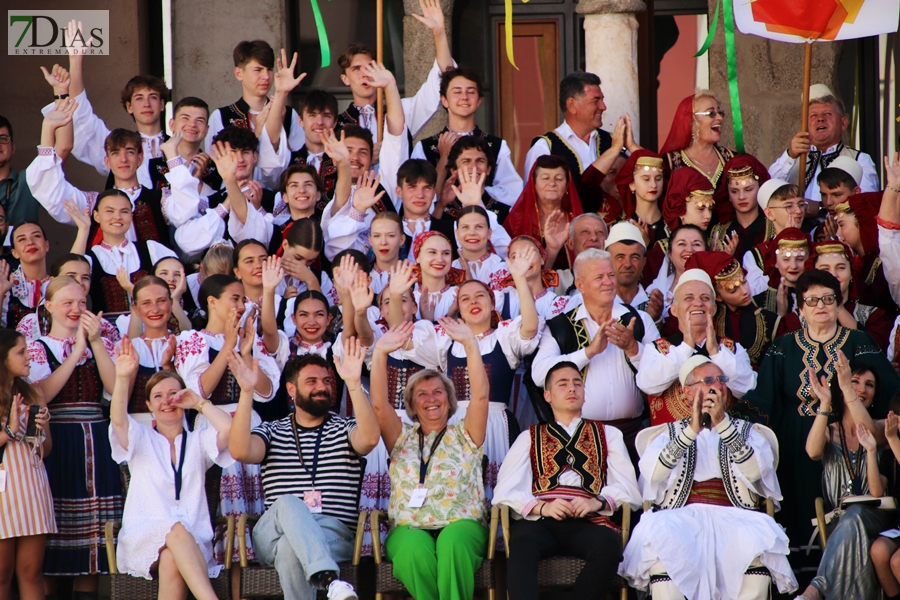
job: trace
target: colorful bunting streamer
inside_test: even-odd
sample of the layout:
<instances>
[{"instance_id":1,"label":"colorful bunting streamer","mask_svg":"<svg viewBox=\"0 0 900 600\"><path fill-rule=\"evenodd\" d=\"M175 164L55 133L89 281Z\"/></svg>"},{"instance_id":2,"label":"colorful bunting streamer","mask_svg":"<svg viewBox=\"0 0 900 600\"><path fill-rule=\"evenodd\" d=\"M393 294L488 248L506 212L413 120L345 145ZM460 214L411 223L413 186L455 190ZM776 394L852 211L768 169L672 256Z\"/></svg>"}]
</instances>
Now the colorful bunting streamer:
<instances>
[{"instance_id":1,"label":"colorful bunting streamer","mask_svg":"<svg viewBox=\"0 0 900 600\"><path fill-rule=\"evenodd\" d=\"M518 70L517 66L514 59L513 38L513 12L512 0L505 0L505 32L506 52L508 60L513 67ZM523 3L526 3L530 0L522 0Z\"/></svg>"},{"instance_id":2,"label":"colorful bunting streamer","mask_svg":"<svg viewBox=\"0 0 900 600\"><path fill-rule=\"evenodd\" d=\"M321 67L325 68L330 65L331 59L330 46L325 26L317 0L310 0L311 6L313 13L319 41L321 57Z\"/></svg>"},{"instance_id":3,"label":"colorful bunting streamer","mask_svg":"<svg viewBox=\"0 0 900 600\"><path fill-rule=\"evenodd\" d=\"M718 24L719 12L723 2L724 19L723 23L725 38L727 72L731 105L731 112L735 142L735 148L738 153L744 153L744 141L742 115L738 85L736 63L734 14L731 0L717 0L712 24L709 30L707 38L695 57L699 57L707 52L713 40Z\"/></svg>"}]
</instances>

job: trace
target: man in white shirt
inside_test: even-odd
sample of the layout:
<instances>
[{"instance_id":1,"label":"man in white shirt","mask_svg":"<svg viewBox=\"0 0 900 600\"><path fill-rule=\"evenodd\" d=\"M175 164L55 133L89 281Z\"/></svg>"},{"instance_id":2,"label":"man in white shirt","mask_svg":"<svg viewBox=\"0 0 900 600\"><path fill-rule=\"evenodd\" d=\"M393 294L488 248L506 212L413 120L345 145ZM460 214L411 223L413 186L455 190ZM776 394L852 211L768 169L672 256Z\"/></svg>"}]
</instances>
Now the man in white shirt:
<instances>
[{"instance_id":1,"label":"man in white shirt","mask_svg":"<svg viewBox=\"0 0 900 600\"><path fill-rule=\"evenodd\" d=\"M621 556L621 539L610 517L621 504L628 504L635 510L641 502L634 471L621 432L600 422L583 419L581 410L585 400L584 382L578 368L572 362L561 362L550 368L543 397L552 409L553 421L535 426L520 434L508 452L499 471L492 504L509 506L514 511L509 543L509 595L511 600L538 600L537 569L539 559L557 555L576 556L587 561L577 578L571 596L578 599L605 598ZM542 456L541 465L533 464L533 456Z\"/></svg>"},{"instance_id":2,"label":"man in white shirt","mask_svg":"<svg viewBox=\"0 0 900 600\"><path fill-rule=\"evenodd\" d=\"M800 184L806 198L815 203L814 207L817 212L821 197L817 179L818 174L839 156L847 156L859 162L863 170L863 175L859 185L862 192L873 192L881 189L878 176L874 162L868 154L844 145L841 138L850 121L842 103L826 85L815 84L810 87L809 98L808 132L799 132L794 135L788 148L768 169L771 177L792 182L798 182L799 154L807 153L806 171Z\"/></svg>"},{"instance_id":3,"label":"man in white shirt","mask_svg":"<svg viewBox=\"0 0 900 600\"><path fill-rule=\"evenodd\" d=\"M533 140L531 148L526 155L524 174L525 178L529 177L534 163L539 156L551 154L561 156L569 165L569 169L577 185L584 170L596 160L598 156L611 147L612 139L611 134L600 128L606 107L599 77L593 73L577 72L566 76L560 83L559 103L564 119L562 124L554 130Z\"/></svg>"}]
</instances>

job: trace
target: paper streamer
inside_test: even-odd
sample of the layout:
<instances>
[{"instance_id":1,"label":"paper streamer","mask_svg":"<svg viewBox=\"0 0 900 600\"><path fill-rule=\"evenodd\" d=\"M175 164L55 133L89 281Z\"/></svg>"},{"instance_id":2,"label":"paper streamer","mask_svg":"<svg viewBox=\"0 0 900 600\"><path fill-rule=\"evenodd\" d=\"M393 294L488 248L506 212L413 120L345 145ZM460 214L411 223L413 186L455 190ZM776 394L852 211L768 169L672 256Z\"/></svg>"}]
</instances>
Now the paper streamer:
<instances>
[{"instance_id":1,"label":"paper streamer","mask_svg":"<svg viewBox=\"0 0 900 600\"><path fill-rule=\"evenodd\" d=\"M727 72L731 110L736 152L741 153L745 151L741 108L737 77L735 42L735 27L732 0L718 0L714 13L712 24L709 30L707 38L695 57L699 57L707 52L713 40L717 28L720 9L722 7L724 14L723 23L725 38Z\"/></svg>"},{"instance_id":2,"label":"paper streamer","mask_svg":"<svg viewBox=\"0 0 900 600\"><path fill-rule=\"evenodd\" d=\"M505 33L506 51L507 57L511 65L518 70L517 66L514 59L513 38L513 11L512 0L505 0ZM524 4L530 0L522 0Z\"/></svg>"},{"instance_id":3,"label":"paper streamer","mask_svg":"<svg viewBox=\"0 0 900 600\"><path fill-rule=\"evenodd\" d=\"M321 57L321 67L325 68L329 66L331 62L330 46L325 26L317 0L310 0L319 41Z\"/></svg>"}]
</instances>

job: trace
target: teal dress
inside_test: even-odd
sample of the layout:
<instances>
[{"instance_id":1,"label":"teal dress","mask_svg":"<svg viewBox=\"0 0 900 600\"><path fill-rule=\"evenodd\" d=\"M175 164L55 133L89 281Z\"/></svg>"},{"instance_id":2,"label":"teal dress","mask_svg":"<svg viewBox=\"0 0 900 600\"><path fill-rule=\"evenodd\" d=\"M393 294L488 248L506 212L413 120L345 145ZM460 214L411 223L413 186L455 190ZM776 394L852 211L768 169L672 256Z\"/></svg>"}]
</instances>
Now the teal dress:
<instances>
[{"instance_id":1,"label":"teal dress","mask_svg":"<svg viewBox=\"0 0 900 600\"><path fill-rule=\"evenodd\" d=\"M808 369L812 368L818 377L833 375L837 351L841 350L848 358L869 366L877 379L875 400L870 411L875 419L886 416L889 399L900 387L900 378L878 346L867 333L838 326L835 336L823 344L814 341L808 336L805 328L775 339L759 368L756 388L748 393L742 401L741 412L751 419L767 425L775 431L778 439L780 459L777 474L784 498L776 518L785 527L793 549L806 546L813 530L811 520L815 518L814 500L821 493L822 463L809 458L804 447L815 418L818 401L810 391ZM806 556L805 547L802 552L791 552L792 564ZM832 379L832 394L838 393L836 378Z\"/></svg>"}]
</instances>

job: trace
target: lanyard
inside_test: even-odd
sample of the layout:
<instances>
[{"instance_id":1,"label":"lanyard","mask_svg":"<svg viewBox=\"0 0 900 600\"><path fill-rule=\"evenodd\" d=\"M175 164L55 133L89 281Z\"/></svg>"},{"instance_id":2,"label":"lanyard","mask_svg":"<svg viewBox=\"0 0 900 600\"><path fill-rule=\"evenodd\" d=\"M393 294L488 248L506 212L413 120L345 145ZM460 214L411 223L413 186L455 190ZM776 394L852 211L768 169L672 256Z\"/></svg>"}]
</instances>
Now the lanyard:
<instances>
[{"instance_id":1,"label":"lanyard","mask_svg":"<svg viewBox=\"0 0 900 600\"><path fill-rule=\"evenodd\" d=\"M310 470L305 463L302 455L298 431L296 423L295 417L292 413L291 418L291 423L295 439L297 452L301 465L306 472L310 476L313 490L315 490L315 482L320 445L325 425L325 421L319 426L313 454L312 469Z\"/></svg>"},{"instance_id":2,"label":"lanyard","mask_svg":"<svg viewBox=\"0 0 900 600\"><path fill-rule=\"evenodd\" d=\"M187 430L183 430L182 434L181 451L179 464L176 470L174 463L170 463L172 467L175 477L175 496L176 502L180 502L180 497L182 486L182 475L186 452L186 442L188 433Z\"/></svg>"},{"instance_id":3,"label":"lanyard","mask_svg":"<svg viewBox=\"0 0 900 600\"><path fill-rule=\"evenodd\" d=\"M432 444L427 462L424 458L424 435L420 426L418 430L419 447L420 469L419 483L420 485L424 484L426 475L432 458L446 431L446 425L436 437Z\"/></svg>"},{"instance_id":4,"label":"lanyard","mask_svg":"<svg viewBox=\"0 0 900 600\"><path fill-rule=\"evenodd\" d=\"M864 450L862 444L859 444L856 453L856 460L851 462L842 423L838 422L837 427L839 430L839 437L842 452L850 477L848 493L856 495L863 494L861 477L862 473L862 459L861 455Z\"/></svg>"}]
</instances>

